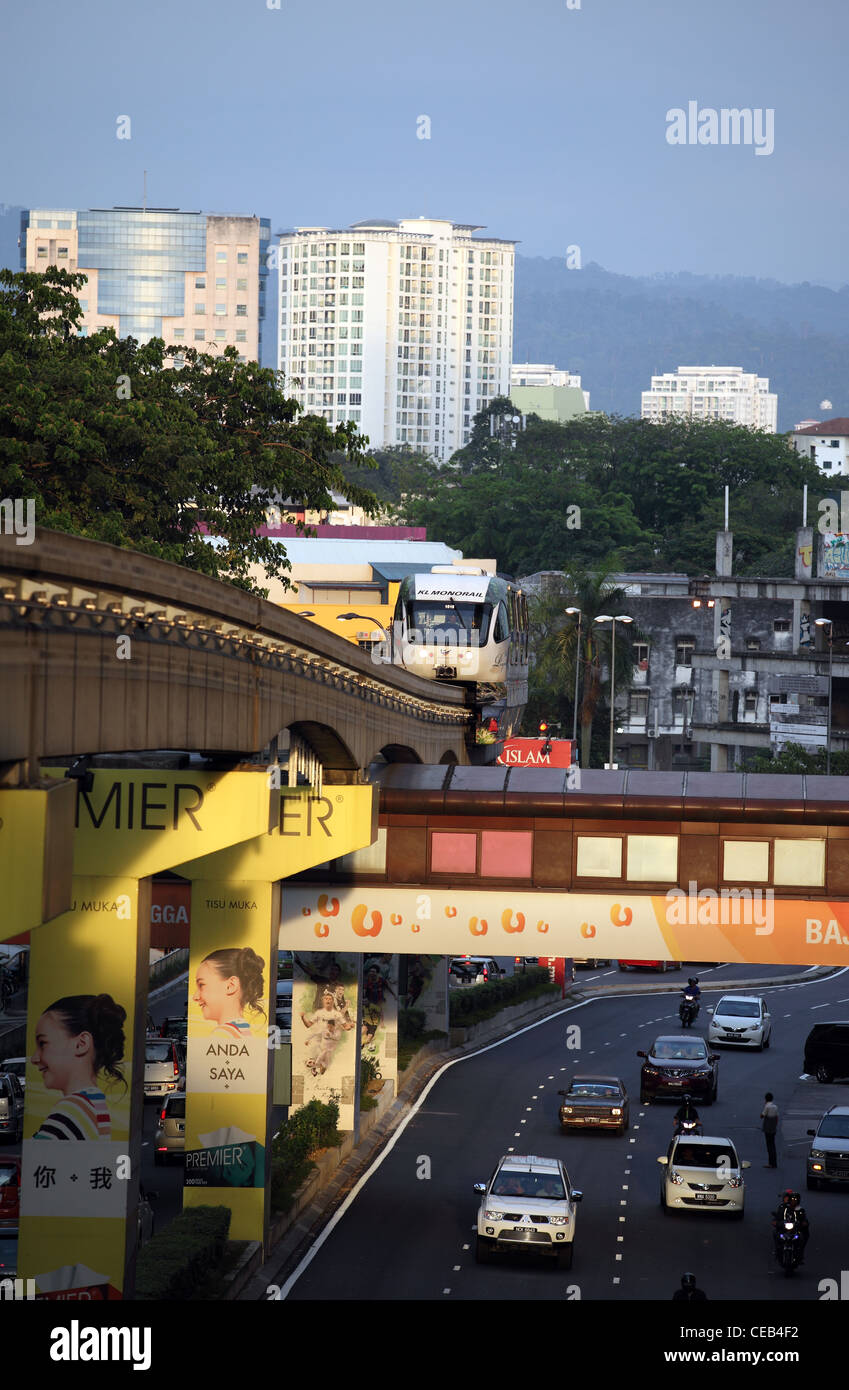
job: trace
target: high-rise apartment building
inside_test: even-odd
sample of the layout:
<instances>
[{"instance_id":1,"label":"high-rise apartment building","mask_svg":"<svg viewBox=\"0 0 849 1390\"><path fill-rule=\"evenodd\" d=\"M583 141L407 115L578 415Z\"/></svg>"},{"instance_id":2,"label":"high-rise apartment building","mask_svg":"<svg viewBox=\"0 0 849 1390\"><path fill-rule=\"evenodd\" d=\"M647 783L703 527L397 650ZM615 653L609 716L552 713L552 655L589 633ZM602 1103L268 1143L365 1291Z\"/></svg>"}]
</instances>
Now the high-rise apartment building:
<instances>
[{"instance_id":1,"label":"high-rise apartment building","mask_svg":"<svg viewBox=\"0 0 849 1390\"><path fill-rule=\"evenodd\" d=\"M80 294L83 337L103 327L113 327L118 337L131 336L141 342L160 336L167 344L209 351L235 345L241 360L260 360L270 220L254 217L220 216L158 208L116 208L75 211L66 209L33 209L21 216L21 264L25 270L38 271L52 265L87 274L87 283Z\"/></svg>"},{"instance_id":2,"label":"high-rise apartment building","mask_svg":"<svg viewBox=\"0 0 849 1390\"><path fill-rule=\"evenodd\" d=\"M280 236L278 368L286 375L285 389L307 413L321 415L332 424L353 420L375 447L405 445L443 460L469 440L474 415L496 396L508 394L512 348L514 242L472 235L481 228L422 218L358 223L344 230L305 226Z\"/></svg>"},{"instance_id":3,"label":"high-rise apartment building","mask_svg":"<svg viewBox=\"0 0 849 1390\"><path fill-rule=\"evenodd\" d=\"M581 376L559 368L552 364L529 363L519 364L513 363L511 369L510 399L523 414L536 413L540 418L564 423L581 415L590 409L590 393L581 388Z\"/></svg>"},{"instance_id":4,"label":"high-rise apartment building","mask_svg":"<svg viewBox=\"0 0 849 1390\"><path fill-rule=\"evenodd\" d=\"M657 423L676 416L684 416L697 420L717 420L775 433L777 428L777 395L769 392L769 379L745 372L741 367L711 366L679 366L677 373L667 373L652 377L650 390L642 392L641 418Z\"/></svg>"}]
</instances>

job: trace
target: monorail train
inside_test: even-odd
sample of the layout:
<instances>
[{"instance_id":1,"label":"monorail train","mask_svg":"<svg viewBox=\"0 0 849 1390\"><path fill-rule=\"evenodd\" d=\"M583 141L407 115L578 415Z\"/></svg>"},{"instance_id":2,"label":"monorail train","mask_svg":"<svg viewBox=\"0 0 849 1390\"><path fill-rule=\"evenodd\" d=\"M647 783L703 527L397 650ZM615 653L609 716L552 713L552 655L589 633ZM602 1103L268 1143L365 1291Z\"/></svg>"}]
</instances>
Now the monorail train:
<instances>
[{"instance_id":1,"label":"monorail train","mask_svg":"<svg viewBox=\"0 0 849 1390\"><path fill-rule=\"evenodd\" d=\"M468 688L485 726L494 719L498 721L497 738L510 737L517 728L527 699L528 653L528 614L526 597L517 584L479 569L457 566L435 566L432 570L407 576L400 585L393 626L393 662L425 678L460 684Z\"/></svg>"}]
</instances>

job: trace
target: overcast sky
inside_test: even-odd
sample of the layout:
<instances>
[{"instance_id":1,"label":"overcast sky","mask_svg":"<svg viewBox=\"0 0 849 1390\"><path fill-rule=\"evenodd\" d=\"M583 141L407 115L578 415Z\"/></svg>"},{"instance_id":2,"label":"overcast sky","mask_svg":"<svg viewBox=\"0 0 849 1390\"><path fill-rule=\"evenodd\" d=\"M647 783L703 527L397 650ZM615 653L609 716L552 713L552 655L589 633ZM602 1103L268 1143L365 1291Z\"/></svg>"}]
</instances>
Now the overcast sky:
<instances>
[{"instance_id":1,"label":"overcast sky","mask_svg":"<svg viewBox=\"0 0 849 1390\"><path fill-rule=\"evenodd\" d=\"M516 239L523 255L558 256L577 245L581 258L627 274L685 270L841 285L849 280L846 266L849 184L844 172L849 120L849 6L842 0L465 0L142 0L41 0L4 8L0 199L8 205L85 207L141 204L144 169L148 170L148 205L271 217L273 231L299 224L342 226L364 218L430 215L486 226L493 235ZM754 145L669 144L666 112L692 103L720 112L723 107L774 113L774 150L758 155ZM130 116L131 140L116 138L118 117Z\"/></svg>"}]
</instances>

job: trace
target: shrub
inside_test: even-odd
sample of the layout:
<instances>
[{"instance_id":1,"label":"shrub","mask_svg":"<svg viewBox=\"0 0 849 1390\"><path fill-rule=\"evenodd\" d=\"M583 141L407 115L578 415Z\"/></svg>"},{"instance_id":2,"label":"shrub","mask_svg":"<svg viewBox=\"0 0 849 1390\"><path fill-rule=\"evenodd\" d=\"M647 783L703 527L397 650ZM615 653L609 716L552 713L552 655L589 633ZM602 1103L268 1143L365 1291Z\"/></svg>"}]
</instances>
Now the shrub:
<instances>
[{"instance_id":1,"label":"shrub","mask_svg":"<svg viewBox=\"0 0 849 1390\"><path fill-rule=\"evenodd\" d=\"M271 1148L271 1205L276 1210L287 1210L297 1189L309 1174L311 1168L310 1155L320 1148L334 1147L342 1141L338 1130L339 1108L336 1102L324 1103L314 1100L289 1116L273 1140Z\"/></svg>"},{"instance_id":2,"label":"shrub","mask_svg":"<svg viewBox=\"0 0 849 1390\"><path fill-rule=\"evenodd\" d=\"M547 967L530 967L524 973L506 976L478 985L452 990L450 994L449 1017L451 1026L468 1027L492 1017L504 1008L530 998L560 989L550 981Z\"/></svg>"},{"instance_id":3,"label":"shrub","mask_svg":"<svg viewBox=\"0 0 849 1390\"><path fill-rule=\"evenodd\" d=\"M163 1232L152 1237L141 1250L137 1258L135 1298L139 1300L190 1300L212 1268L223 1260L231 1216L230 1208L219 1206L201 1206L186 1209L171 1222Z\"/></svg>"}]
</instances>

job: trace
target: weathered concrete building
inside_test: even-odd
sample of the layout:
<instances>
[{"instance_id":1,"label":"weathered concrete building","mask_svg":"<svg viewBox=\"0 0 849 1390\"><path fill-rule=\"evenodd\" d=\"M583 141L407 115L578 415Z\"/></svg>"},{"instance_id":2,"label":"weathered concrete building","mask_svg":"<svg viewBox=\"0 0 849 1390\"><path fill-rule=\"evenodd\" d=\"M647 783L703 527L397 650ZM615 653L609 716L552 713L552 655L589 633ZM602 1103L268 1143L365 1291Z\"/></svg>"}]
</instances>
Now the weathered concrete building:
<instances>
[{"instance_id":1,"label":"weathered concrete building","mask_svg":"<svg viewBox=\"0 0 849 1390\"><path fill-rule=\"evenodd\" d=\"M812 577L813 532L800 530L794 579L733 577L733 538L728 531L717 535L717 576L693 580L682 574L622 574L611 577L628 594L623 606L636 625L629 631L635 658L630 680L617 684L614 756L621 766L659 770L698 768L722 771L745 767L757 750L778 752L789 741L812 751L826 747L831 686L831 751L849 749L849 574L835 574L820 553L819 578ZM543 572L520 580L530 594L554 590L562 577L559 572ZM603 670L603 684L609 691L609 670Z\"/></svg>"}]
</instances>

